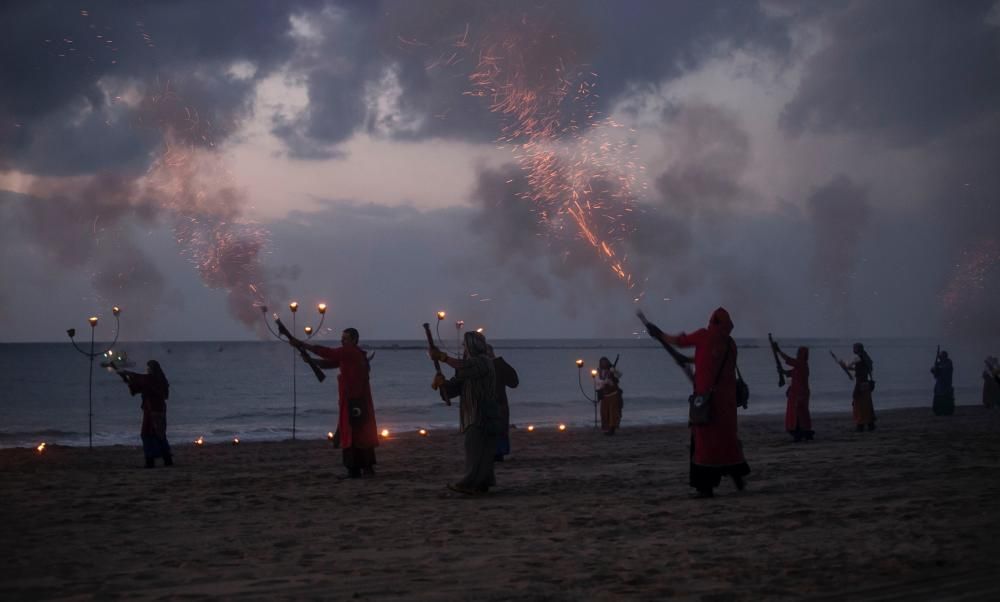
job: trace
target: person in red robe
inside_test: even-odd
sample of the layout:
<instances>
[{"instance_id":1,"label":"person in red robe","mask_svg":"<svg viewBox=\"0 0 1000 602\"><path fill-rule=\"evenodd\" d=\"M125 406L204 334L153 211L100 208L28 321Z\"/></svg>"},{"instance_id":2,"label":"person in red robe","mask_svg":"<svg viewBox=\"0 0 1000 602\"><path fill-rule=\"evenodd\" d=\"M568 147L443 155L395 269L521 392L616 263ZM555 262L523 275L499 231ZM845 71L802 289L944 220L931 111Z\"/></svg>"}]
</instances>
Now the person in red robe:
<instances>
[{"instance_id":1,"label":"person in red robe","mask_svg":"<svg viewBox=\"0 0 1000 602\"><path fill-rule=\"evenodd\" d=\"M141 394L141 406L143 414L140 434L143 445L146 468L154 468L156 458L163 457L164 466L173 466L172 452L166 434L166 401L169 397L169 383L159 363L155 360L149 360L147 364L147 374L121 370L117 372L128 386L131 395Z\"/></svg>"},{"instance_id":2,"label":"person in red robe","mask_svg":"<svg viewBox=\"0 0 1000 602\"><path fill-rule=\"evenodd\" d=\"M784 370L784 374L791 379L786 392L787 401L785 419L785 428L796 442L813 440L814 436L809 408L810 395L809 382L809 348L800 346L797 350L795 359L780 350L777 343L773 343L773 348L788 366L789 370Z\"/></svg>"},{"instance_id":3,"label":"person in red robe","mask_svg":"<svg viewBox=\"0 0 1000 602\"><path fill-rule=\"evenodd\" d=\"M353 328L347 328L342 332L341 339L342 346L335 348L305 343L293 337L289 340L294 346L303 348L323 359L319 363L323 369L339 369L338 382L339 409L337 430L334 439L335 446L343 449L343 462L350 478L375 475L375 449L379 444L377 427L369 377L370 369L368 355L359 346L359 332Z\"/></svg>"},{"instance_id":4,"label":"person in red robe","mask_svg":"<svg viewBox=\"0 0 1000 602\"><path fill-rule=\"evenodd\" d=\"M727 311L721 307L712 312L708 326L689 334L668 335L652 324L647 322L647 330L652 337L677 347L694 347L694 391L696 395L711 396L708 423L691 425L690 485L696 489L698 497L712 497L714 488L720 484L722 476L729 475L739 491L745 488L744 477L750 473L737 432L737 380L736 376L737 346L730 335L734 326Z\"/></svg>"}]
</instances>

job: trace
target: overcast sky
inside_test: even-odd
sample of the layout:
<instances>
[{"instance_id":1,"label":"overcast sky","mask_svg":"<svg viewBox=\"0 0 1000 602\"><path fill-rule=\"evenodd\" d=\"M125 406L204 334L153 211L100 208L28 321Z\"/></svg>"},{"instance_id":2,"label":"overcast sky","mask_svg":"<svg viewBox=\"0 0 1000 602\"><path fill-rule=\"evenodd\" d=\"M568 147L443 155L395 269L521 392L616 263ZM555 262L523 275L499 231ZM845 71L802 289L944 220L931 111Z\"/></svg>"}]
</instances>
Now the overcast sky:
<instances>
[{"instance_id":1,"label":"overcast sky","mask_svg":"<svg viewBox=\"0 0 1000 602\"><path fill-rule=\"evenodd\" d=\"M364 339L420 338L419 325L440 309L499 338L632 336L640 306L667 331L693 330L720 304L733 314L737 336L935 336L998 340L1000 325L1000 1L751 1L383 2L40 2L3 2L0 21L0 342L63 340L69 326L85 332L87 315L101 315L98 335L110 332L110 306L121 305L124 340L253 339L261 336L261 304L284 308L292 298L301 302L300 325L315 320L319 300L330 306L326 327L358 327Z\"/></svg>"}]
</instances>

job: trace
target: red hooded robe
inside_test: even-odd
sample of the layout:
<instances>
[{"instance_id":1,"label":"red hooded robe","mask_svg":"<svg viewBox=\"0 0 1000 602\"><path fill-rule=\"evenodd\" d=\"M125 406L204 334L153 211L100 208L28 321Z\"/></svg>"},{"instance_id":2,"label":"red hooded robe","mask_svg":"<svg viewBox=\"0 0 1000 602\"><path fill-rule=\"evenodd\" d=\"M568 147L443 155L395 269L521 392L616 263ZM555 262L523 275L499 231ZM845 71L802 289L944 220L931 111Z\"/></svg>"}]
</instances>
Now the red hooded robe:
<instances>
[{"instance_id":1,"label":"red hooded robe","mask_svg":"<svg viewBox=\"0 0 1000 602\"><path fill-rule=\"evenodd\" d=\"M348 347L344 346L335 348L323 347L316 347L313 353L333 364L329 367L339 368L338 382L339 404L339 417L338 424L340 447L344 449L352 447L365 449L377 447L379 443L372 396L369 379L369 363L365 352L358 346ZM362 399L365 405L364 420L357 429L352 429L349 417L348 401L352 399Z\"/></svg>"},{"instance_id":2,"label":"red hooded robe","mask_svg":"<svg viewBox=\"0 0 1000 602\"><path fill-rule=\"evenodd\" d=\"M811 431L812 429L809 407L810 392L809 383L808 349L803 349L798 352L795 359L785 357L785 362L790 368L790 375L791 381L786 393L787 399L785 422L785 431L794 432L798 428L803 431Z\"/></svg>"},{"instance_id":3,"label":"red hooded robe","mask_svg":"<svg viewBox=\"0 0 1000 602\"><path fill-rule=\"evenodd\" d=\"M737 435L737 385L735 369L737 358L736 346L730 335L733 329L733 324L727 311L720 307L713 312L708 326L693 333L679 335L677 344L681 347L695 347L695 393L706 394L714 389L711 400L709 424L691 426L694 442L693 464L716 467L736 465L744 462L742 447Z\"/></svg>"}]
</instances>

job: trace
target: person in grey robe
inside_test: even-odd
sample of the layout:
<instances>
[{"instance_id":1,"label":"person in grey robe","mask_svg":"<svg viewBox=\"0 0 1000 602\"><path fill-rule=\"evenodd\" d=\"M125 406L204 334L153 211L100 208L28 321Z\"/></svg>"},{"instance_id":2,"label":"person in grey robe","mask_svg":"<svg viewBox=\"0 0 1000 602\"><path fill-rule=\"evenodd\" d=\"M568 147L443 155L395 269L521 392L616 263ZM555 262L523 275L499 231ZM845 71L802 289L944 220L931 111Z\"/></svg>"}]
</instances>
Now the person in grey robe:
<instances>
[{"instance_id":1,"label":"person in grey robe","mask_svg":"<svg viewBox=\"0 0 1000 602\"><path fill-rule=\"evenodd\" d=\"M447 398L460 397L460 427L464 435L465 461L465 473L461 480L447 486L453 491L470 495L485 493L496 484L494 472L494 458L498 441L503 429L500 407L496 395L496 370L484 336L477 332L467 332L464 336L464 351L462 359L452 358L438 348L431 348L429 352L432 358L448 365L455 369L454 377L444 382L436 383Z\"/></svg>"}]
</instances>

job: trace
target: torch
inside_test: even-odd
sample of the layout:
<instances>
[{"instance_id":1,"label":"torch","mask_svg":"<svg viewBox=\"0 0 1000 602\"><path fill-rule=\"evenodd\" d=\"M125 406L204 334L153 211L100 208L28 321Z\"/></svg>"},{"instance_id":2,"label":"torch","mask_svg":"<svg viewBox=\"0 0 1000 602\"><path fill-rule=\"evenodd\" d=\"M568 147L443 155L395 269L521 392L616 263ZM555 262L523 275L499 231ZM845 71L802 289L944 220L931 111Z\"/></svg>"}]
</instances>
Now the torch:
<instances>
[{"instance_id":1,"label":"torch","mask_svg":"<svg viewBox=\"0 0 1000 602\"><path fill-rule=\"evenodd\" d=\"M93 365L94 358L105 353L114 347L117 341L120 330L120 324L119 317L121 309L117 306L112 306L112 312L116 322L114 339L108 349L95 352L95 330L99 320L97 316L93 316L87 319L91 329L91 338L89 352L82 349L77 345L74 338L76 333L74 328L67 329L67 333L75 349L88 358L90 363L88 383L88 447L92 449L92 424L93 420L92 401Z\"/></svg>"},{"instance_id":2,"label":"torch","mask_svg":"<svg viewBox=\"0 0 1000 602\"><path fill-rule=\"evenodd\" d=\"M293 411L292 440L296 439L297 413L297 372L296 349L292 350ZM268 331L280 341L282 336L289 337L289 332L280 321L276 313L272 314L279 326L279 333L272 330L267 320L267 306L262 305L261 309ZM321 317L320 321L315 330L310 326L305 327L306 340L310 339L321 331L327 308L326 303L318 303L316 308ZM304 350L297 348L299 355L309 364L320 383L326 378L314 361ZM289 308L292 313L293 331L296 327L296 316L300 304L296 301L289 302Z\"/></svg>"}]
</instances>

